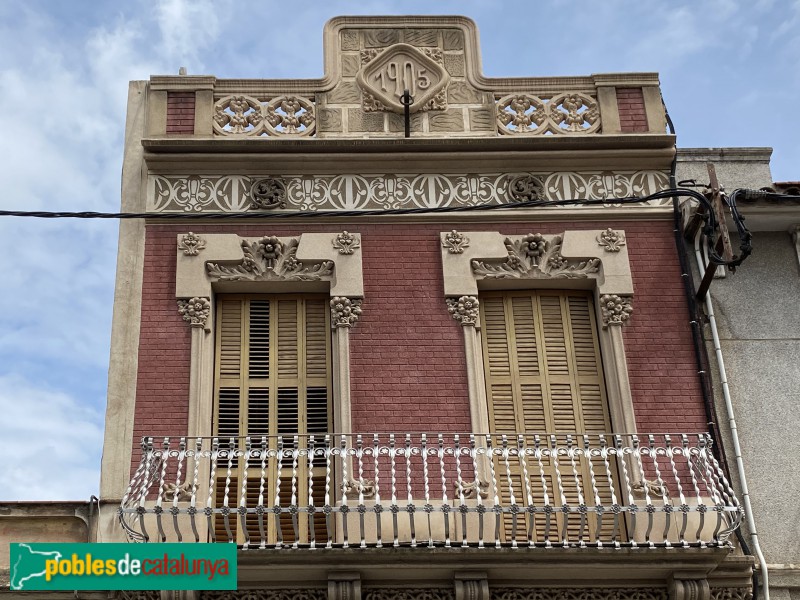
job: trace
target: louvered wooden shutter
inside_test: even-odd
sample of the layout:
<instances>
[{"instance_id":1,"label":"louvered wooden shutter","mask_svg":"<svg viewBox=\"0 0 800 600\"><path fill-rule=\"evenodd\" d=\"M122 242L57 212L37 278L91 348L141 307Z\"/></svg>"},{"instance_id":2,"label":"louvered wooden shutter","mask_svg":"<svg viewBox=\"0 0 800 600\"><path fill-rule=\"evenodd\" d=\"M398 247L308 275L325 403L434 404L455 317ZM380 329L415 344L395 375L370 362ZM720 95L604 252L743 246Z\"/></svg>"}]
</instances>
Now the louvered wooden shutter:
<instances>
[{"instance_id":1,"label":"louvered wooden shutter","mask_svg":"<svg viewBox=\"0 0 800 600\"><path fill-rule=\"evenodd\" d=\"M592 299L587 292L526 291L522 292L488 293L481 296L482 339L491 430L497 434L595 434L611 432ZM585 504L594 505L594 497L588 473L580 473L578 482L572 477L561 478L567 503L578 504L578 483L582 488ZM610 503L611 490L607 483L607 475L602 462L593 465L601 501ZM519 540L526 536L526 522L521 516L515 533L509 517L504 522L504 536L508 542L516 534ZM512 480L516 503L525 503L527 490L518 468ZM553 488L554 474L553 465L548 462L546 475L551 503L561 504L560 490ZM538 472L531 475L531 486L536 504L544 501ZM504 503L510 502L511 490L506 485L499 491ZM544 532L544 524L538 516L535 530L540 540ZM570 520L570 535L577 535L577 520L574 527ZM551 540L556 539L556 522L551 525ZM611 533L610 521L604 524L603 533ZM590 535L593 539L596 523L592 518ZM561 467L562 474L572 471Z\"/></svg>"},{"instance_id":2,"label":"louvered wooden shutter","mask_svg":"<svg viewBox=\"0 0 800 600\"><path fill-rule=\"evenodd\" d=\"M305 434L324 434L330 431L330 409L329 314L325 297L277 295L272 296L221 296L217 303L217 337L214 434L221 439L221 445L228 445L230 437L242 448L245 436L250 436L254 445L260 444L261 436L269 436L270 448L276 448L278 434L289 448L298 434L302 445L306 443ZM308 476L314 475L314 504L323 505L318 489L324 481L324 466L309 473L307 464L299 464L297 504L308 505ZM218 505L222 504L227 481L229 507L238 503L237 485L243 475L243 466L235 462L231 480L226 479L227 473L218 471L215 494ZM249 464L247 487L248 506L257 506L260 489L260 459ZM274 501L276 490L275 464L267 476L267 486L264 492L265 503ZM257 516L252 515L246 520L252 543L260 543ZM280 494L282 504L290 504L290 482L284 469ZM285 541L295 541L291 519L281 519L281 530ZM228 541L224 519L217 517L214 530L218 541ZM307 541L309 525L319 529L319 523L309 523L306 516L300 518L301 541ZM263 523L270 544L277 536L272 518ZM237 526L238 516L228 522L240 543L244 532Z\"/></svg>"}]
</instances>

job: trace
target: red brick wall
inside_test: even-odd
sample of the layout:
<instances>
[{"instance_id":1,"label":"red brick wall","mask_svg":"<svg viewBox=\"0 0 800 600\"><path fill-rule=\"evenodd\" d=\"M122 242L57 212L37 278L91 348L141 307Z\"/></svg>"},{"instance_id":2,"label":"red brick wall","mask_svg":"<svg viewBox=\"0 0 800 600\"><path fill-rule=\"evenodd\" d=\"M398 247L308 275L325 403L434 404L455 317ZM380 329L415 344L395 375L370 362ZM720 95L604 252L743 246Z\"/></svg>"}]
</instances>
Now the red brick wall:
<instances>
[{"instance_id":1,"label":"red brick wall","mask_svg":"<svg viewBox=\"0 0 800 600\"><path fill-rule=\"evenodd\" d=\"M637 425L641 432L698 432L706 430L704 409L694 359L688 315L672 233L672 222L605 222L595 223L401 225L350 224L347 229L361 233L365 296L362 317L351 331L351 370L353 430L357 432L470 431L470 422L462 328L447 313L442 284L439 232L452 230L498 230L510 235L538 232L547 234L560 233L567 229L625 229L635 291L633 316L624 333ZM139 369L134 435L135 443L143 435L182 435L186 434L189 373L190 327L178 315L174 294L176 236L189 230L188 226L148 226L146 242ZM248 225L215 226L192 224L195 233L225 232L254 237L268 234L282 236L319 231L341 231L342 227L323 225L284 226Z\"/></svg>"},{"instance_id":2,"label":"red brick wall","mask_svg":"<svg viewBox=\"0 0 800 600\"><path fill-rule=\"evenodd\" d=\"M166 134L194 134L195 110L195 92L168 92L167 97L167 119Z\"/></svg>"},{"instance_id":3,"label":"red brick wall","mask_svg":"<svg viewBox=\"0 0 800 600\"><path fill-rule=\"evenodd\" d=\"M648 132L648 126L642 89L640 88L617 88L616 91L621 129L622 132Z\"/></svg>"}]
</instances>

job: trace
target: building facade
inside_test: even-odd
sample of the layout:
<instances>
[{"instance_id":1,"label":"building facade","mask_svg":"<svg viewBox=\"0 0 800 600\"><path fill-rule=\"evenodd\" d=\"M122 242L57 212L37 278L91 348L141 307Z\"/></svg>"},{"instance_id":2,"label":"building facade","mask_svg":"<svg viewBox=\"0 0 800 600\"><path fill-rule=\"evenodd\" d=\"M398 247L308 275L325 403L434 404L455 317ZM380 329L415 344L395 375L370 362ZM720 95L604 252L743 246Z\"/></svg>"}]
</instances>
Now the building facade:
<instances>
[{"instance_id":1,"label":"building facade","mask_svg":"<svg viewBox=\"0 0 800 600\"><path fill-rule=\"evenodd\" d=\"M492 79L482 76L476 26L458 17L341 17L325 27L325 76L318 80L227 80L209 76L160 76L130 85L121 210L149 216L121 222L97 540L239 544L239 591L188 594L202 598L461 599L469 598L748 599L754 561L734 541L743 512L712 436L700 378L673 200L657 195L669 186L676 137L667 133L657 74L635 73L567 77Z\"/></svg>"}]
</instances>

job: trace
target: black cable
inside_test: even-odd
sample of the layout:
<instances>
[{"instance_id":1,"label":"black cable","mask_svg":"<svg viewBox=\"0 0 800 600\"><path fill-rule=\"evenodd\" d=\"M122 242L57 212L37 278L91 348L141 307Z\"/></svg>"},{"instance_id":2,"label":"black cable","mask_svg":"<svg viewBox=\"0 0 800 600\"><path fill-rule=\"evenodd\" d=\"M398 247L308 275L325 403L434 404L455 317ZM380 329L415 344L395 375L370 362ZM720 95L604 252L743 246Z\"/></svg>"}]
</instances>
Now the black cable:
<instances>
[{"instance_id":1,"label":"black cable","mask_svg":"<svg viewBox=\"0 0 800 600\"><path fill-rule=\"evenodd\" d=\"M693 343L706 416L712 441L712 452L720 463L731 481L731 473L718 428L718 418L715 404L712 400L713 390L711 386L710 367L707 342L700 321L700 310L695 293L695 286L691 270L688 266L688 258L680 227L680 216L677 196L673 196L673 213L675 238L690 315ZM744 217L740 215L736 206L736 199L738 195L746 194L749 190L740 190L736 189L727 201L738 230L746 232L747 242L740 245L743 260L751 253L751 235L744 225ZM676 185L677 152L671 164L669 186L675 188L680 186L697 185L694 180L683 180ZM744 538L739 527L736 527L735 534L742 550L747 555L754 556ZM752 577L753 598L757 598L760 585L757 571L753 568ZM662 103L670 133L675 135L675 129L662 95Z\"/></svg>"},{"instance_id":2,"label":"black cable","mask_svg":"<svg viewBox=\"0 0 800 600\"><path fill-rule=\"evenodd\" d=\"M719 226L710 201L702 194L693 189L673 187L646 196L597 199L535 200L507 204L437 207L426 207L393 209L308 211L254 212L160 213L128 213L25 211L0 210L0 217L112 219L206 220L264 220L330 218L339 218L412 215L486 211L553 206L593 206L637 204L662 199L672 199L675 203L678 197L689 197L699 202L705 209L702 215L710 262L733 269L744 261L751 251L750 244L751 237L736 206L735 198L742 190L736 190L728 202L742 243L742 253L731 260L726 260L717 253L715 233Z\"/></svg>"}]
</instances>

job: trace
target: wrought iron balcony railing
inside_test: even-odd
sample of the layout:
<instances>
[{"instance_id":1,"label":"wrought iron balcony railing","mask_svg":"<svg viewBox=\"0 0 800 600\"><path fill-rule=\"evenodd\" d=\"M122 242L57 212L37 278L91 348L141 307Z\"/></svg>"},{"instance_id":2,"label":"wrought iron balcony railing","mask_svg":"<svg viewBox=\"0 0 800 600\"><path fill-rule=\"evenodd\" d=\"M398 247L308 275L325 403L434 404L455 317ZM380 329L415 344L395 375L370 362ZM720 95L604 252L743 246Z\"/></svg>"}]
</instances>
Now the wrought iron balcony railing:
<instances>
[{"instance_id":1,"label":"wrought iron balcony railing","mask_svg":"<svg viewBox=\"0 0 800 600\"><path fill-rule=\"evenodd\" d=\"M742 518L742 509L704 434L676 435L384 434L336 434L257 436L234 438L144 438L140 463L119 508L120 521L131 540L235 542L243 548L428 546L519 547L700 547L725 545Z\"/></svg>"}]
</instances>

